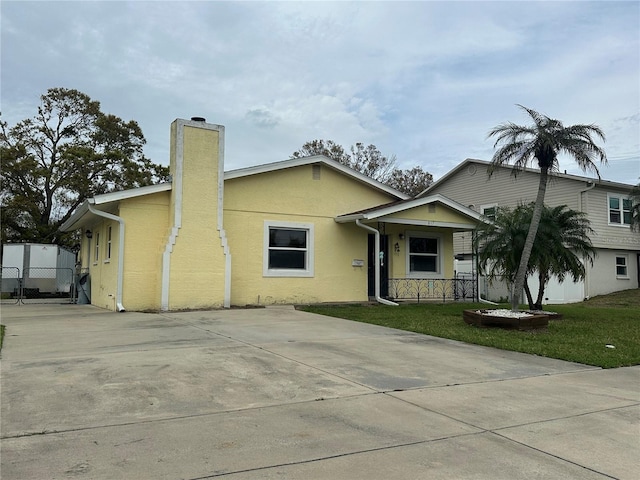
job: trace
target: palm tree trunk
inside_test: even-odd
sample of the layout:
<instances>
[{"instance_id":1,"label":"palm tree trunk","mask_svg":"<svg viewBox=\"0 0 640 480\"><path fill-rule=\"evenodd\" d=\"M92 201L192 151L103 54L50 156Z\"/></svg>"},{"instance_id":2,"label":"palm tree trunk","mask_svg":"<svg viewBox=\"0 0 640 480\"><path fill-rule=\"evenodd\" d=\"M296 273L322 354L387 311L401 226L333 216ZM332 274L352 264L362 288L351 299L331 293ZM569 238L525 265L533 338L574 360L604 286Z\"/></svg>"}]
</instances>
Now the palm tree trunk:
<instances>
[{"instance_id":1,"label":"palm tree trunk","mask_svg":"<svg viewBox=\"0 0 640 480\"><path fill-rule=\"evenodd\" d=\"M529 306L529 309L532 310L534 309L533 305L534 305L533 299L531 293L530 286L529 288L528 282L525 277L525 281L524 288L525 292Z\"/></svg>"},{"instance_id":2,"label":"palm tree trunk","mask_svg":"<svg viewBox=\"0 0 640 480\"><path fill-rule=\"evenodd\" d=\"M548 168L541 169L539 186L531 222L524 246L518 270L516 276L511 305L513 311L518 311L519 307L521 294L523 289L527 271L528 264L540 221L544 203L548 177Z\"/></svg>"},{"instance_id":3,"label":"palm tree trunk","mask_svg":"<svg viewBox=\"0 0 640 480\"><path fill-rule=\"evenodd\" d=\"M536 301L534 304L534 310L542 310L542 301L544 296L544 292L548 281L547 275L543 272L539 272L539 287L537 296Z\"/></svg>"}]
</instances>

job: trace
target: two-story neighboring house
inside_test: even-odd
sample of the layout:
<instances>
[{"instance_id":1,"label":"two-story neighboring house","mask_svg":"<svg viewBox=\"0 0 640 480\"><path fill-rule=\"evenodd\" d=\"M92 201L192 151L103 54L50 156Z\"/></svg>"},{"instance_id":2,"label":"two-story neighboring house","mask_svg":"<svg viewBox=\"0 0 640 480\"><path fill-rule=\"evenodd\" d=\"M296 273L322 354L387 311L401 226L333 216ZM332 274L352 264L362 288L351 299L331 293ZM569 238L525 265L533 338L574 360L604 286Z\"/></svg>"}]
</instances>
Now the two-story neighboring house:
<instances>
[{"instance_id":1,"label":"two-story neighboring house","mask_svg":"<svg viewBox=\"0 0 640 480\"><path fill-rule=\"evenodd\" d=\"M544 203L550 206L566 205L573 210L585 212L594 231L591 237L592 244L598 251L592 267L588 262L584 282L574 283L569 280L561 283L552 278L545 294L545 303L564 303L583 300L588 297L639 287L640 278L640 233L630 229L631 201L628 197L634 185L565 174L550 175ZM490 162L468 158L421 193L418 197L441 194L490 218L494 215L497 207L514 207L521 203L535 202L539 182L539 171L534 169L524 169L514 176L514 169L508 166L496 168L491 176L487 175ZM472 254L472 240L470 234L457 233L454 237L454 252L461 258L470 259ZM537 291L536 279L532 277L529 282L533 290Z\"/></svg>"}]
</instances>

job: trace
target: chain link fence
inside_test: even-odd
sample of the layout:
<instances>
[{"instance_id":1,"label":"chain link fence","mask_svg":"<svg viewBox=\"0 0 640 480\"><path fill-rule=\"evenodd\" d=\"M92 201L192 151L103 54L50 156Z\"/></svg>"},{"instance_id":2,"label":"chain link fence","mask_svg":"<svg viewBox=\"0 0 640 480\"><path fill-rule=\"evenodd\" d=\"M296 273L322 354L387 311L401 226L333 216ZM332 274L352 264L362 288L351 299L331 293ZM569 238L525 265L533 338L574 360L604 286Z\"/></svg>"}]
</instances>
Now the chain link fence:
<instances>
[{"instance_id":1,"label":"chain link fence","mask_svg":"<svg viewBox=\"0 0 640 480\"><path fill-rule=\"evenodd\" d=\"M76 303L76 276L74 270L70 268L31 267L21 270L16 267L2 267L2 277L1 281L2 291L2 304L53 303Z\"/></svg>"},{"instance_id":2,"label":"chain link fence","mask_svg":"<svg viewBox=\"0 0 640 480\"><path fill-rule=\"evenodd\" d=\"M0 283L1 289L1 304L16 304L20 302L22 287L22 280L19 267L2 267Z\"/></svg>"}]
</instances>

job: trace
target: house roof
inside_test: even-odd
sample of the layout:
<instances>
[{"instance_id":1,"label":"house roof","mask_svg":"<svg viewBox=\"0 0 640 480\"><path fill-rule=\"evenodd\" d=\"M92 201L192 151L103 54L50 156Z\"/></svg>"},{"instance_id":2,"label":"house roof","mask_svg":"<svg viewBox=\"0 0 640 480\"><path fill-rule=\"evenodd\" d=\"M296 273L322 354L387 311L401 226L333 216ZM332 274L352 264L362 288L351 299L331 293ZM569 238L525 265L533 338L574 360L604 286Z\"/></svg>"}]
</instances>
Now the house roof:
<instances>
[{"instance_id":1,"label":"house roof","mask_svg":"<svg viewBox=\"0 0 640 480\"><path fill-rule=\"evenodd\" d=\"M322 155L297 158L228 171L224 173L224 180L234 179L306 165L321 164L350 177L377 190L387 193L401 200L409 199L409 196L388 186ZM97 195L81 204L67 221L60 227L60 231L71 231L98 218L95 214L90 212L89 205L100 206L99 210L108 211L116 206L118 202L127 199L172 190L171 182L155 185Z\"/></svg>"},{"instance_id":2,"label":"house roof","mask_svg":"<svg viewBox=\"0 0 640 480\"><path fill-rule=\"evenodd\" d=\"M373 179L355 170L325 156L321 155L314 155L316 156L303 157L249 167L224 172L224 179L227 180L291 168L306 165L322 164L330 168L348 176L375 189L392 195L399 199L408 199L411 197L387 185Z\"/></svg>"},{"instance_id":3,"label":"house roof","mask_svg":"<svg viewBox=\"0 0 640 480\"><path fill-rule=\"evenodd\" d=\"M446 181L471 164L479 164L485 166L491 165L491 162L477 159L467 158L432 184L416 197L421 197L428 194ZM570 180L582 182L592 182L607 187L611 187L625 190L632 189L634 185L610 181L591 177L581 176L563 173L553 173L554 177L564 178ZM540 169L527 168L519 170L536 174L540 173ZM514 171L515 167L508 165L504 165L497 168L502 168Z\"/></svg>"},{"instance_id":4,"label":"house roof","mask_svg":"<svg viewBox=\"0 0 640 480\"><path fill-rule=\"evenodd\" d=\"M440 194L435 194L425 197L409 199L385 204L375 207L346 214L341 215L335 218L335 222L342 223L353 222L357 220L374 220L403 212L418 207L430 204L439 203L467 217L473 221L472 224L466 223L453 224L448 222L424 221L424 225L464 229L473 228L478 222L482 222L482 216L473 210ZM421 221L411 220L403 221L401 217L395 216L393 222L398 223L405 223L415 225L421 224Z\"/></svg>"},{"instance_id":5,"label":"house roof","mask_svg":"<svg viewBox=\"0 0 640 480\"><path fill-rule=\"evenodd\" d=\"M84 201L64 223L60 227L60 231L71 231L77 229L81 225L99 217L89 211L89 205L101 205L100 210L108 211L119 202L126 199L168 191L172 188L172 183L162 183L148 186L97 195Z\"/></svg>"}]
</instances>

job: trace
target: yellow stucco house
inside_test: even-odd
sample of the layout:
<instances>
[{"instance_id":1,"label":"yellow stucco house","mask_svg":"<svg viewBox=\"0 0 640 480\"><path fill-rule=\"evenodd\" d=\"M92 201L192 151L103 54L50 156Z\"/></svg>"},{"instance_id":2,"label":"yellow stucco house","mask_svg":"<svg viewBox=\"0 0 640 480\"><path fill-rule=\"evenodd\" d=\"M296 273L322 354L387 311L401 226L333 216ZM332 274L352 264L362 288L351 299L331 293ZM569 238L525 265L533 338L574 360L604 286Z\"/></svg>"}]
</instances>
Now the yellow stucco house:
<instances>
[{"instance_id":1,"label":"yellow stucco house","mask_svg":"<svg viewBox=\"0 0 640 480\"><path fill-rule=\"evenodd\" d=\"M177 120L171 125L171 182L96 196L84 202L62 227L62 231L83 231L79 260L83 271L89 272L91 304L114 310L170 310L255 305L363 301L374 299L387 304L396 299L437 298L441 299L472 298L476 295L467 279L464 284L454 279L453 232L473 230L481 218L477 213L439 194L414 199L323 156L301 158L224 172L224 127L199 120Z\"/></svg>"}]
</instances>

